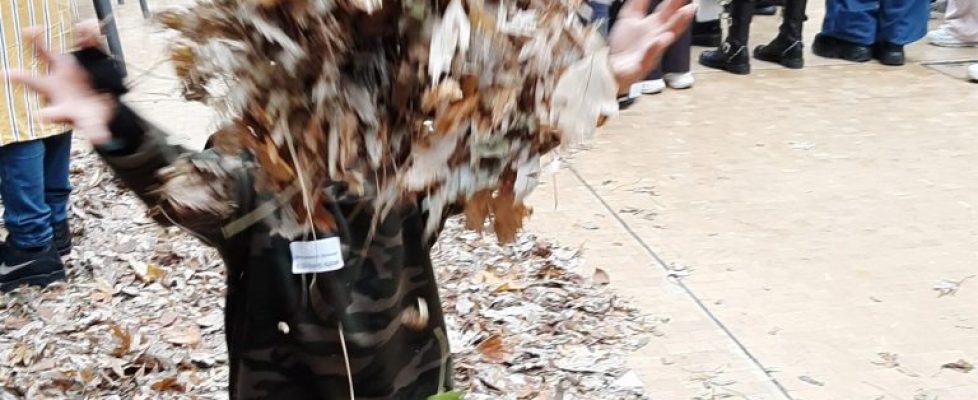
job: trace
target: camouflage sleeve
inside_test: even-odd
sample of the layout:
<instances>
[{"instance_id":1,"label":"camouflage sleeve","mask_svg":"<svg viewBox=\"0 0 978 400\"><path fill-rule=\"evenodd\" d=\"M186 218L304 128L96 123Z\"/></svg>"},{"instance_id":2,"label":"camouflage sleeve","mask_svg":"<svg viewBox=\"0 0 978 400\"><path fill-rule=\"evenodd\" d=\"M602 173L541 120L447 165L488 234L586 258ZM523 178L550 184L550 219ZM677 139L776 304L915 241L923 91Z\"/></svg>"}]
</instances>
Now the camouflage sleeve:
<instances>
[{"instance_id":1,"label":"camouflage sleeve","mask_svg":"<svg viewBox=\"0 0 978 400\"><path fill-rule=\"evenodd\" d=\"M167 143L165 134L158 128L141 118L118 99L128 91L122 70L117 62L99 49L87 48L72 53L76 60L89 74L91 86L97 91L115 97L117 106L115 116L108 126L113 138L110 142L96 147L97 151L125 185L132 189L148 207L153 218L162 224L179 226L196 235L212 246L224 242L221 228L236 208L235 176L241 169L241 160L218 156L212 152L195 152Z\"/></svg>"},{"instance_id":2,"label":"camouflage sleeve","mask_svg":"<svg viewBox=\"0 0 978 400\"><path fill-rule=\"evenodd\" d=\"M180 146L167 143L165 135L157 128L139 117L126 106L120 105L117 117L110 127L114 140L108 144L95 148L124 184L136 193L149 209L150 216L163 225L180 227L196 235L212 246L224 242L221 229L236 209L235 192L235 175L241 172L242 165L240 160L223 157L212 151L194 152Z\"/></svg>"}]
</instances>

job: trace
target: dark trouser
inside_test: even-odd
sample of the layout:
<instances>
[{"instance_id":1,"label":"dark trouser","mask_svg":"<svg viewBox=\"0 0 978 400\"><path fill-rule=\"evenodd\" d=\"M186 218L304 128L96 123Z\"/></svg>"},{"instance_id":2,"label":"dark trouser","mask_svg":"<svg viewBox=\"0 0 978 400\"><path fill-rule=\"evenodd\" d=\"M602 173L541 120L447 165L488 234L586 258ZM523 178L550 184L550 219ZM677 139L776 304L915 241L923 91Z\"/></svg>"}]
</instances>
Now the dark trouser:
<instances>
[{"instance_id":1,"label":"dark trouser","mask_svg":"<svg viewBox=\"0 0 978 400\"><path fill-rule=\"evenodd\" d=\"M839 39L865 46L869 46L879 42L886 42L897 45L904 45L917 41L926 35L929 12L929 0L826 0L826 15L823 23L822 34Z\"/></svg>"},{"instance_id":2,"label":"dark trouser","mask_svg":"<svg viewBox=\"0 0 978 400\"><path fill-rule=\"evenodd\" d=\"M648 75L646 80L654 80L661 79L664 73L685 73L690 71L690 50L692 42L692 31L688 28L667 50L663 56L659 66ZM610 9L609 28L613 25L623 3L621 2L614 2ZM662 1L662 0L651 0L648 12L650 15Z\"/></svg>"},{"instance_id":3,"label":"dark trouser","mask_svg":"<svg viewBox=\"0 0 978 400\"><path fill-rule=\"evenodd\" d=\"M69 166L71 142L71 134L62 134L48 138L8 144L0 147L0 191L5 209L3 217L9 234L7 242L18 248L34 248L49 245L53 238L52 224L67 220L67 203L71 188L69 177Z\"/></svg>"}]
</instances>

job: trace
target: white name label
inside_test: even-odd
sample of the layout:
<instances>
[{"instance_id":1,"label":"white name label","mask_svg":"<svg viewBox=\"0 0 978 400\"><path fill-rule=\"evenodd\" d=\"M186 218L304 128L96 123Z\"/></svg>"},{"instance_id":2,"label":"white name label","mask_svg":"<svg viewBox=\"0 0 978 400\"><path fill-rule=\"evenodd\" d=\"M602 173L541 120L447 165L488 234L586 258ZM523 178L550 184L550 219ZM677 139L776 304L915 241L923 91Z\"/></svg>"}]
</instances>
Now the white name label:
<instances>
[{"instance_id":1,"label":"white name label","mask_svg":"<svg viewBox=\"0 0 978 400\"><path fill-rule=\"evenodd\" d=\"M292 271L294 274L317 273L335 271L344 267L341 245L341 240L337 237L333 237L314 241L300 242L294 242L290 243L290 248L292 255Z\"/></svg>"}]
</instances>

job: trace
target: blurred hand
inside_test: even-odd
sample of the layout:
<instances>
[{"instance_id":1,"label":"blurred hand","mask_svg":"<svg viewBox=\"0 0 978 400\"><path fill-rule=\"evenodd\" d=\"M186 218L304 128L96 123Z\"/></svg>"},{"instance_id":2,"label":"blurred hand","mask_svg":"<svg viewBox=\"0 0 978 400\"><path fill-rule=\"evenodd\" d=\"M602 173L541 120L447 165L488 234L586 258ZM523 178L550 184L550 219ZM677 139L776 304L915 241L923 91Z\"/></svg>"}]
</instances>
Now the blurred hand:
<instances>
[{"instance_id":1,"label":"blurred hand","mask_svg":"<svg viewBox=\"0 0 978 400\"><path fill-rule=\"evenodd\" d=\"M650 0L627 0L620 11L609 35L610 59L611 67L621 90L640 80L656 66L667 49L688 27L695 14L696 6L691 4L685 5L688 0L665 0L652 15L646 15Z\"/></svg>"},{"instance_id":2,"label":"blurred hand","mask_svg":"<svg viewBox=\"0 0 978 400\"><path fill-rule=\"evenodd\" d=\"M95 144L104 144L112 138L108 128L116 108L115 100L110 96L97 93L92 87L90 74L69 54L54 54L44 45L43 30L36 28L24 29L26 44L32 47L37 57L47 63L49 67L46 75L36 76L20 71L6 71L7 76L15 83L23 85L45 97L47 102L40 112L40 118L45 122L71 124L76 135L86 138ZM98 46L99 26L97 21L86 21L76 26L76 40L79 48L89 48Z\"/></svg>"}]
</instances>

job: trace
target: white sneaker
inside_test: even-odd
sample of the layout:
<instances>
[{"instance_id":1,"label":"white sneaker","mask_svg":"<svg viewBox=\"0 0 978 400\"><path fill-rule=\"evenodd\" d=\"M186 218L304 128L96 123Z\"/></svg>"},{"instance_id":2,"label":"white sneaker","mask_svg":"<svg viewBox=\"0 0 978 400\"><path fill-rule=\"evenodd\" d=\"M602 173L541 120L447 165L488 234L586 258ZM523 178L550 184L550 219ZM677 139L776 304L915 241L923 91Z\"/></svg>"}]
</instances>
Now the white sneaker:
<instances>
[{"instance_id":1,"label":"white sneaker","mask_svg":"<svg viewBox=\"0 0 978 400\"><path fill-rule=\"evenodd\" d=\"M656 80L652 80L642 81L638 83L640 89L639 89L642 94L648 95L661 93L665 89L666 85L665 81L662 79L658 79Z\"/></svg>"},{"instance_id":2,"label":"white sneaker","mask_svg":"<svg viewBox=\"0 0 978 400\"><path fill-rule=\"evenodd\" d=\"M692 72L688 72L684 73L668 73L664 75L665 84L674 89L687 89L692 87L695 83L695 79Z\"/></svg>"},{"instance_id":3,"label":"white sneaker","mask_svg":"<svg viewBox=\"0 0 978 400\"><path fill-rule=\"evenodd\" d=\"M928 37L932 45L943 47L978 47L978 42L970 41L965 41L956 36L953 32L944 27L928 32Z\"/></svg>"},{"instance_id":4,"label":"white sneaker","mask_svg":"<svg viewBox=\"0 0 978 400\"><path fill-rule=\"evenodd\" d=\"M627 95L629 99L635 99L639 97L643 94L643 82L639 82L631 85Z\"/></svg>"},{"instance_id":5,"label":"white sneaker","mask_svg":"<svg viewBox=\"0 0 978 400\"><path fill-rule=\"evenodd\" d=\"M968 73L969 79L973 82L974 82L978 83L978 64L972 64L968 69Z\"/></svg>"}]
</instances>

